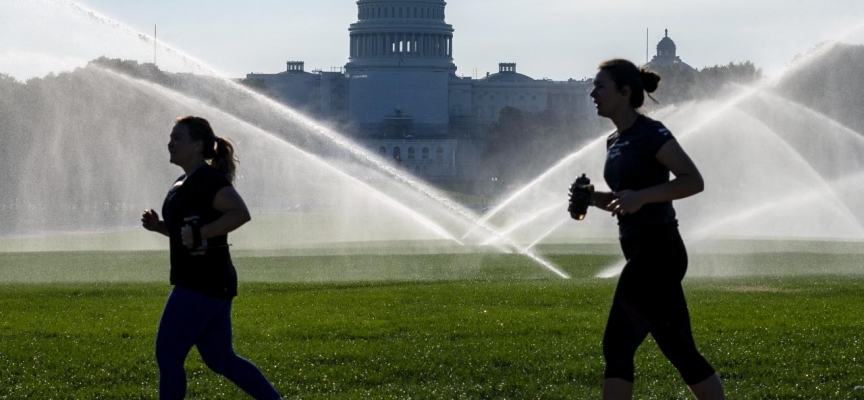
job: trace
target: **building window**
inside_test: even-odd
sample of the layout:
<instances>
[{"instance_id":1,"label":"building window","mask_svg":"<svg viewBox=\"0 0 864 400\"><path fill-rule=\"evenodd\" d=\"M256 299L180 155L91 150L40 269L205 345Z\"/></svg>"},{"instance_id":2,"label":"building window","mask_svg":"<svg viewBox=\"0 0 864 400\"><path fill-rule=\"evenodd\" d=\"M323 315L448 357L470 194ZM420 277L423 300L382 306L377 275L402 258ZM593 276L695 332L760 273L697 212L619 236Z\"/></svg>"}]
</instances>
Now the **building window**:
<instances>
[{"instance_id":1,"label":"building window","mask_svg":"<svg viewBox=\"0 0 864 400\"><path fill-rule=\"evenodd\" d=\"M401 150L399 147L395 147L393 150L393 158L397 161L401 161Z\"/></svg>"},{"instance_id":2,"label":"building window","mask_svg":"<svg viewBox=\"0 0 864 400\"><path fill-rule=\"evenodd\" d=\"M423 148L422 149L421 156L423 160L428 160L429 156L429 148L425 147Z\"/></svg>"},{"instance_id":3,"label":"building window","mask_svg":"<svg viewBox=\"0 0 864 400\"><path fill-rule=\"evenodd\" d=\"M524 96L520 96L519 100L522 101L526 100L525 99L525 98Z\"/></svg>"},{"instance_id":4,"label":"building window","mask_svg":"<svg viewBox=\"0 0 864 400\"><path fill-rule=\"evenodd\" d=\"M403 9L401 6L399 9L399 18L402 18L403 16Z\"/></svg>"},{"instance_id":5,"label":"building window","mask_svg":"<svg viewBox=\"0 0 864 400\"><path fill-rule=\"evenodd\" d=\"M532 98L532 102L533 101L537 99L535 94L534 96L533 94Z\"/></svg>"},{"instance_id":6,"label":"building window","mask_svg":"<svg viewBox=\"0 0 864 400\"><path fill-rule=\"evenodd\" d=\"M444 153L443 148L439 147L438 147L436 151L436 160L439 162L443 162L444 158Z\"/></svg>"},{"instance_id":7,"label":"building window","mask_svg":"<svg viewBox=\"0 0 864 400\"><path fill-rule=\"evenodd\" d=\"M381 146L379 149L379 154L383 156L386 156L387 151L386 148L387 147Z\"/></svg>"},{"instance_id":8,"label":"building window","mask_svg":"<svg viewBox=\"0 0 864 400\"><path fill-rule=\"evenodd\" d=\"M408 152L408 160L414 160L415 158L415 150L413 147L409 147Z\"/></svg>"}]
</instances>

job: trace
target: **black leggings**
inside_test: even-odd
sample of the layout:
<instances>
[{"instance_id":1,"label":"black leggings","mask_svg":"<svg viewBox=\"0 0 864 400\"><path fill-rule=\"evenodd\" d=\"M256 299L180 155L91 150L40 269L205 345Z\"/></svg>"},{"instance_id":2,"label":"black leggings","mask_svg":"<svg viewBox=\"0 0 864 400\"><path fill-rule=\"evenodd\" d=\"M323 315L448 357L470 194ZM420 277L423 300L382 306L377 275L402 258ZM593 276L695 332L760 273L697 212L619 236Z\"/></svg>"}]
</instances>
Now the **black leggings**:
<instances>
[{"instance_id":1,"label":"black leggings","mask_svg":"<svg viewBox=\"0 0 864 400\"><path fill-rule=\"evenodd\" d=\"M618 378L634 382L634 357L637 349L650 332L663 353L680 373L686 384L691 385L701 382L714 374L714 370L697 350L692 335L689 315L681 283L687 268L687 253L676 225L654 227L621 239L621 245L627 262L619 279L606 328L603 343L604 358L606 363L604 378Z\"/></svg>"}]
</instances>

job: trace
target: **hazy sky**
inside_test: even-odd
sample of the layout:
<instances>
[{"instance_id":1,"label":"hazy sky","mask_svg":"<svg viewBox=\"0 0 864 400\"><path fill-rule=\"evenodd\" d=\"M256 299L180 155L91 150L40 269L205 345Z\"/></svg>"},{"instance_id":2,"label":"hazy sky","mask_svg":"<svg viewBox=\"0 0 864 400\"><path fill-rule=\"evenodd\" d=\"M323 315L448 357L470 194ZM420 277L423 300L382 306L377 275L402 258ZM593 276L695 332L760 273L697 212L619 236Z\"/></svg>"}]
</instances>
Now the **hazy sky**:
<instances>
[{"instance_id":1,"label":"hazy sky","mask_svg":"<svg viewBox=\"0 0 864 400\"><path fill-rule=\"evenodd\" d=\"M459 75L485 75L486 71L497 72L498 62L517 62L517 71L536 78L579 79L593 75L598 62L613 57L625 57L640 63L645 60L646 28L650 30L650 52L653 57L656 44L666 28L678 46L678 56L696 68L735 61L750 60L770 74L779 70L798 54L805 52L821 42L835 39L856 26L853 43L864 43L864 0L729 0L708 2L696 0L625 1L621 0L583 1L568 0L532 1L500 0L450 0L447 6L447 21L455 28L454 55ZM357 8L355 0L251 0L247 1L197 0L84 0L79 3L144 33L152 34L154 23L158 26L158 38L233 77L242 77L249 72L273 73L283 71L287 60L305 61L307 70L344 66L348 57L348 25L356 21ZM0 42L0 56L4 52L3 43L15 43L8 37Z\"/></svg>"}]
</instances>

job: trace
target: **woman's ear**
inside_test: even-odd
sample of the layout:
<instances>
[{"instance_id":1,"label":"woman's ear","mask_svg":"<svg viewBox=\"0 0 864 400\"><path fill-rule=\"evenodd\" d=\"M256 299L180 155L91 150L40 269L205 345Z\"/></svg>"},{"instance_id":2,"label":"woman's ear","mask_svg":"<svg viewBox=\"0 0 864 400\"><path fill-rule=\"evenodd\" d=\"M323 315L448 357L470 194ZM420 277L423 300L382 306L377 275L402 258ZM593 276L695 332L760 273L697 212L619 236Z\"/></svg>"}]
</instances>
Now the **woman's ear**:
<instances>
[{"instance_id":1,"label":"woman's ear","mask_svg":"<svg viewBox=\"0 0 864 400\"><path fill-rule=\"evenodd\" d=\"M632 93L632 91L629 85L624 85L619 91L623 97L628 98L630 98Z\"/></svg>"}]
</instances>

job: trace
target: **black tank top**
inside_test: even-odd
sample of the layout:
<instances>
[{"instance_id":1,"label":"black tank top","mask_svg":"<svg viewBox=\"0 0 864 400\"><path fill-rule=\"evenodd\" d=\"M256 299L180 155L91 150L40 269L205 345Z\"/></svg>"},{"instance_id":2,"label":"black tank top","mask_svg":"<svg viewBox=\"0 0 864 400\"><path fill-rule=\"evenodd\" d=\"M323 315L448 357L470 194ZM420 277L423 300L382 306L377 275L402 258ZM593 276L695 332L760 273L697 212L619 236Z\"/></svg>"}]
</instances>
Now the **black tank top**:
<instances>
[{"instance_id":1,"label":"black tank top","mask_svg":"<svg viewBox=\"0 0 864 400\"><path fill-rule=\"evenodd\" d=\"M615 131L607 139L607 154L604 171L604 179L612 191L639 190L658 185L670 181L670 170L656 159L656 154L665 143L674 138L670 131L661 123L640 114L633 125L622 132ZM620 238L626 237L658 224L677 224L675 212L671 202L667 202L646 204L635 213L618 216Z\"/></svg>"},{"instance_id":2,"label":"black tank top","mask_svg":"<svg viewBox=\"0 0 864 400\"><path fill-rule=\"evenodd\" d=\"M168 193L162 207L163 217L169 233L171 267L170 272L170 280L172 284L182 286L208 296L223 299L229 299L237 295L237 276L228 250L227 235L218 236L207 239L207 250L200 254L194 253L182 244L181 228L188 223L183 219L192 216L199 216L201 226L207 225L223 215L212 206L216 193L223 188L231 185L230 181L221 173L208 165L203 165L187 176L181 176Z\"/></svg>"}]
</instances>

